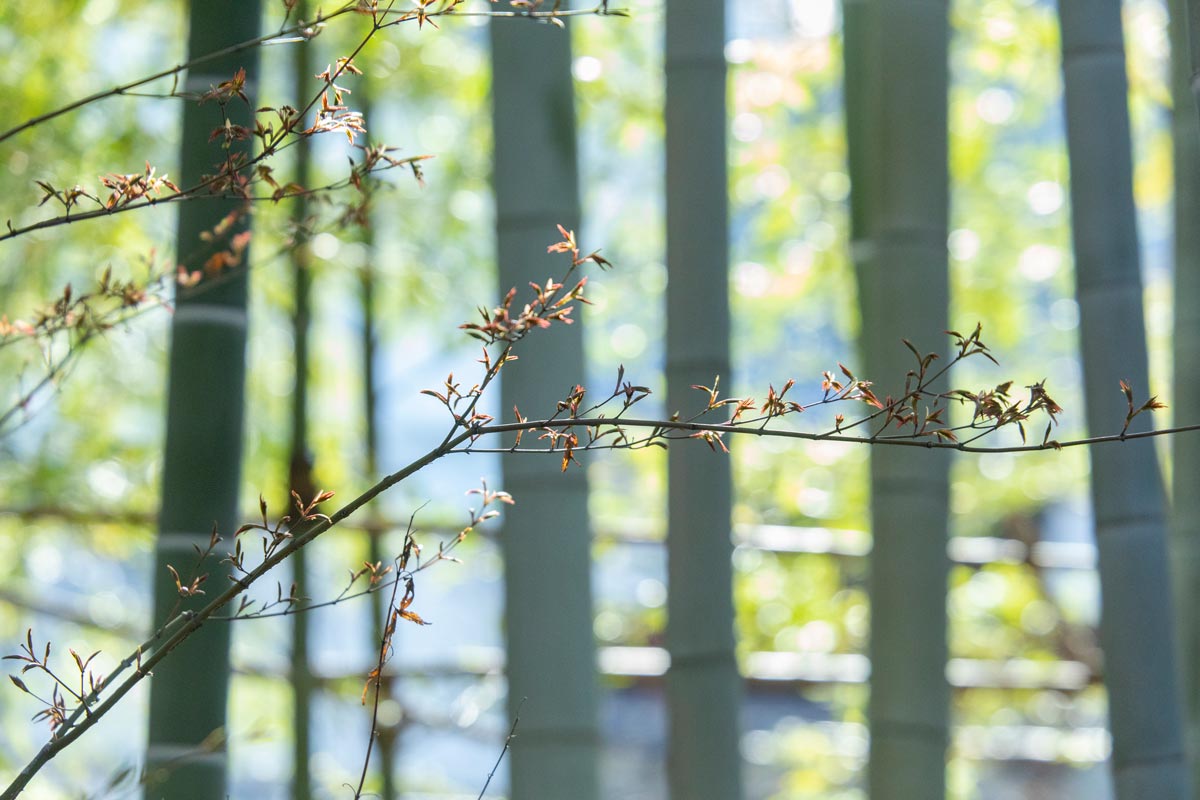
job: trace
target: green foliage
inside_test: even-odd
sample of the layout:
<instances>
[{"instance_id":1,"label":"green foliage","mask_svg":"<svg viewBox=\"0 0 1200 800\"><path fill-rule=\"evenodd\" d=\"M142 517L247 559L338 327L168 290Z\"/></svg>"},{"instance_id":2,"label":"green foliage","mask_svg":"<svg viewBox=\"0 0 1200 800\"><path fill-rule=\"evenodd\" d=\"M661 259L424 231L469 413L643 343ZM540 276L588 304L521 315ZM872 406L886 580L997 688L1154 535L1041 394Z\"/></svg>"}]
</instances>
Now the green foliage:
<instances>
[{"instance_id":1,"label":"green foliage","mask_svg":"<svg viewBox=\"0 0 1200 800\"><path fill-rule=\"evenodd\" d=\"M1025 386L1046 378L1069 413L1057 437L1080 434L1082 398L1076 361L1077 312L1071 293L1056 26L1051 8L1022 1L956 6L951 124L954 201L950 247L956 324L983 319L1006 376ZM734 339L737 397L791 376L813 378L850 356L858 324L846 255L846 176L840 112L839 42L834 36L731 46ZM437 352L457 341L464 287L489 281L493 208L487 190L490 148L483 29L463 24L430 34L413 26L372 42L361 58L373 67L349 88L369 87L377 122L368 127L371 142L396 142L405 156L430 154L423 187L406 175L380 192L374 206L385 340L394 352ZM659 22L648 13L634 26L621 19L575 24L587 236L623 267L619 276L590 289L588 345L599 386L621 365L658 392L663 320L658 308L665 282L661 236ZM19 436L0 440L0 507L151 514L156 504L166 324L162 313L149 312L105 338ZM56 3L52 13L0 8L0 63L10 76L5 108L14 120L181 59L176 5L93 0ZM147 160L173 175L178 100L122 96L8 142L0 152L0 217L19 225L44 216L37 179L61 188L140 170ZM773 553L742 547L736 552L738 621L743 650L861 654L867 633L861 558L817 553ZM861 529L866 526L865 448L746 437L734 449L738 523ZM354 490L374 482L360 467L361 425L341 410L359 407L356 346L345 336L365 250L354 236L323 233L309 243L318 293L314 445L319 483ZM169 239L173 214L161 209L82 224L5 243L0 293L12 318L26 315L68 284L94 284L109 264L123 278L144 278ZM286 460L285 407L291 372L285 264L269 256L287 241L283 208L262 209L254 275L244 497L264 491L275 508ZM1045 588L1028 563L955 569L951 586L952 657L986 659L1064 657L1064 633L1087 622ZM953 470L954 531L964 536L1005 535L1004 518L1079 497L1087 470L1082 448L1055 454L961 456ZM0 585L35 594L48 589L52 552L63 568L145 559L151 541L147 524L38 521L0 513ZM1139 199L1152 253L1162 246L1169 183L1160 5L1144 0L1127 5ZM663 456L646 452L588 459L598 528L629 525L627 508L648 509L640 522L653 535L662 535ZM1103 693L1094 685L1076 693L963 689L954 699L959 723L1100 724ZM822 729L780 724L771 747L788 773L776 790L779 797L848 797L861 756L846 756ZM604 643L651 644L662 640L664 610L619 598L598 604L600 613L618 616L620 634ZM858 685L798 689L846 723L862 724L866 692ZM111 653L126 650L134 638L65 624L53 638L87 640ZM332 62L360 30L336 25L317 41L319 63ZM386 504L393 511L445 490L444 476L408 487ZM1149 320L1161 319L1167 292L1159 260L1150 259ZM961 367L954 383L975 388L997 384L999 372L980 362ZM282 48L268 48L264 95L276 94L283 80ZM341 564L361 561L359 545L345 539L329 543L323 557ZM38 354L0 349L0 373L15 375ZM25 619L0 601L0 634L12 641ZM958 796L972 797L975 763L953 765ZM318 184L342 175L341 151L322 154ZM259 690L259 677L234 684L235 700ZM5 729L25 724L26 714L5 707ZM1162 364L1167 332L1159 326L1150 331ZM111 622L100 602L87 625ZM318 229L337 214L327 208Z\"/></svg>"}]
</instances>

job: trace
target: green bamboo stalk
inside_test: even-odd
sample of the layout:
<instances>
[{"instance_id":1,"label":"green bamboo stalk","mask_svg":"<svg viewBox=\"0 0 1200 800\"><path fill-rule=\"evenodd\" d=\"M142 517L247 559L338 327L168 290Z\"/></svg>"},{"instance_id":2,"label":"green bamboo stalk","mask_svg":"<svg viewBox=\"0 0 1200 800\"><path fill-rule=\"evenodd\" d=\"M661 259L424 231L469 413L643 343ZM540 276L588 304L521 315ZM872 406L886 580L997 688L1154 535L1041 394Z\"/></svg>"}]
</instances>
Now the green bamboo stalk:
<instances>
[{"instance_id":1,"label":"green bamboo stalk","mask_svg":"<svg viewBox=\"0 0 1200 800\"><path fill-rule=\"evenodd\" d=\"M295 245L291 253L293 292L292 328L294 347L294 383L291 399L290 451L287 492L295 491L306 501L315 495L312 457L308 437L309 360L309 335L312 312L311 294L312 276L311 254L305 232L309 206L306 196L293 200L291 217L297 232ZM309 615L302 613L291 616L292 644L290 659L290 673L293 708L293 766L292 795L295 800L310 800L312 793L310 765L311 735L311 710L314 682L309 660ZM293 49L293 95L297 107L302 107L312 80L311 44L307 42ZM309 138L301 138L296 145L296 184L307 187L310 181L311 145ZM299 550L292 559L292 572L298 596L307 596L307 550ZM307 2L301 0L293 11L299 19L307 18Z\"/></svg>"},{"instance_id":2,"label":"green bamboo stalk","mask_svg":"<svg viewBox=\"0 0 1200 800\"><path fill-rule=\"evenodd\" d=\"M945 1L859 0L846 4L844 49L851 204L852 254L858 276L864 373L874 379L895 373L896 366L914 361L900 340L905 336L925 350L944 351L949 299L946 244L948 230L947 95L948 10ZM872 619L869 653L873 665L869 713L871 744L867 781L870 796L876 800L921 800L945 796L945 750L948 744L949 694L945 674L949 454L924 453L906 448L873 448L871 455L871 510L873 541L869 587ZM881 387L896 397L898 386Z\"/></svg>"},{"instance_id":3,"label":"green bamboo stalk","mask_svg":"<svg viewBox=\"0 0 1200 800\"><path fill-rule=\"evenodd\" d=\"M378 474L378 454L380 442L377 420L378 379L375 364L377 356L377 324L375 318L375 279L372 261L374 255L373 234L368 230L367 243L370 254L361 274L360 300L363 317L362 340L365 430L365 473L372 478ZM381 800L393 800L398 796L395 782L397 727L387 727L377 731L378 739L378 762L382 780L380 792ZM383 517L376 503L367 509L367 529L368 562L381 563L386 561L382 546L383 529ZM372 645L376 646L382 635L387 613L387 599L383 591L371 594L372 634ZM384 700L395 696L393 677L385 674L380 687Z\"/></svg>"},{"instance_id":4,"label":"green bamboo stalk","mask_svg":"<svg viewBox=\"0 0 1200 800\"><path fill-rule=\"evenodd\" d=\"M505 488L516 498L516 505L506 510L501 540L505 569L508 699L510 717L520 712L520 731L511 748L511 796L517 800L563 797L593 800L598 796L597 689L590 586L590 537L585 472L575 468L562 475L554 459L531 459L510 455L501 457ZM499 280L502 293L556 273L561 263L544 255L547 245L559 238L554 225L578 228L579 208L570 40L567 33L549 25L528 25L500 19L491 24L493 78L494 182L496 202ZM585 376L581 325L559 328L552 336L533 336L522 345L520 360L504 366L500 407L507 416L515 405L529 415L550 408Z\"/></svg>"},{"instance_id":5,"label":"green bamboo stalk","mask_svg":"<svg viewBox=\"0 0 1200 800\"><path fill-rule=\"evenodd\" d=\"M379 452L381 441L378 423L378 376L376 366L378 354L378 324L376 318L375 279L375 260L378 256L373 227L368 226L362 234L368 253L360 274L360 304L362 319L360 350L362 355L365 472L372 481L379 473ZM395 781L396 751L399 730L394 725L378 730L378 762L382 780L380 792L380 800L394 800L398 795ZM374 564L386 561L382 545L384 533L383 516L377 503L367 508L368 523L367 528L368 561ZM370 641L372 647L378 647L386 623L387 599L383 591L371 594L372 633ZM365 120L372 120L372 87L368 74L360 77L359 98ZM379 687L383 695L380 701L395 697L394 678L386 674ZM393 638L401 635L398 631Z\"/></svg>"},{"instance_id":6,"label":"green bamboo stalk","mask_svg":"<svg viewBox=\"0 0 1200 800\"><path fill-rule=\"evenodd\" d=\"M687 413L698 401L693 385L711 386L718 375L727 387L730 382L728 279L728 209L726 123L725 3L720 0L667 0L665 34L666 120L667 310L666 371L668 409ZM683 442L671 447L668 457L668 610L667 645L672 661L666 678L669 721L668 776L671 797L692 800L735 800L742 796L739 711L741 692L733 628L731 515L732 497L730 458L721 453L698 452L697 443Z\"/></svg>"},{"instance_id":7,"label":"green bamboo stalk","mask_svg":"<svg viewBox=\"0 0 1200 800\"><path fill-rule=\"evenodd\" d=\"M1196 103L1192 95L1193 57L1189 54L1186 0L1170 0L1171 84L1173 102L1172 135L1174 150L1174 246L1173 425L1200 421L1200 273L1200 131ZM1200 470L1200 442L1193 437L1181 436L1172 439L1172 502L1170 514L1171 554L1180 647L1182 686L1186 703L1187 752L1193 786L1200 786L1200 616L1196 611L1200 586L1200 494L1191 486Z\"/></svg>"},{"instance_id":8,"label":"green bamboo stalk","mask_svg":"<svg viewBox=\"0 0 1200 800\"><path fill-rule=\"evenodd\" d=\"M1128 92L1119 0L1060 0L1060 13L1077 297L1080 307L1082 355L1088 427L1096 433L1114 429L1126 418L1126 402L1117 385L1123 378L1141 392L1148 390L1148 376L1127 99ZM1092 494L1102 593L1101 643L1104 651L1113 747L1112 766L1117 798L1190 798L1189 777L1185 762L1166 546L1166 521L1162 483L1153 444L1136 440L1118 448L1090 449ZM1130 429L1145 429L1145 414Z\"/></svg>"},{"instance_id":9,"label":"green bamboo stalk","mask_svg":"<svg viewBox=\"0 0 1200 800\"><path fill-rule=\"evenodd\" d=\"M247 281L244 271L200 294L179 294L172 325L162 507L154 570L156 626L170 616L174 608L195 606L205 598L180 598L166 567L172 565L184 576L207 573L220 580L217 554L198 566L194 547L207 548L214 523L225 536L237 527L241 452ZM229 675L227 626L206 626L174 657L157 668L151 688L147 796L186 800L221 800L226 797L225 716ZM257 35L260 9L257 0L208 0L190 3L188 52L195 57ZM208 135L222 122L215 105L188 103L184 111L180 185L194 185L224 156ZM201 233L212 228L226 214L237 209L236 202L215 201L181 204L176 245L181 257L198 249ZM245 67L251 96L257 74L257 52L252 50L207 63L202 71L189 72L186 88L202 92ZM252 106L236 101L227 107L233 122L249 126Z\"/></svg>"}]
</instances>

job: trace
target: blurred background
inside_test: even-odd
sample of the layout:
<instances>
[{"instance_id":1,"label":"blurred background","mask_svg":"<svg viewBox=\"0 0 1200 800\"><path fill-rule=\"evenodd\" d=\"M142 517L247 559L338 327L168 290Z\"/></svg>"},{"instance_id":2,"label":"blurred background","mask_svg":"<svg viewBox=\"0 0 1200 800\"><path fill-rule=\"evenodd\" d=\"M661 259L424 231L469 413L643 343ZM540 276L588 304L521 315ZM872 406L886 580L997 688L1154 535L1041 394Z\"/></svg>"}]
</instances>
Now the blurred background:
<instances>
[{"instance_id":1,"label":"blurred background","mask_svg":"<svg viewBox=\"0 0 1200 800\"><path fill-rule=\"evenodd\" d=\"M440 439L445 409L417 393L473 366L478 347L456 327L496 298L487 20L468 18L388 31L359 60L371 139L425 155L425 186L394 172L375 198L372 244L329 223L312 240L312 447L317 485L349 498L374 481L364 468L361 273L373 270L376 295L379 469L399 467ZM953 729L947 780L951 798L1106 797L1111 791L1105 765L1110 749L1096 633L1099 599L1082 448L1059 453L960 455L952 462L949 615ZM739 664L744 678L742 757L748 798L861 798L867 752L867 449L831 443L746 438L733 447L736 610ZM855 363L859 321L847 237L849 184L843 128L840 6L832 0L729 0L727 5L732 337L730 396L756 395L792 376L800 399L816 398L822 370ZM100 651L101 673L146 636L152 601L152 566L163 435L168 313L144 313L94 345L21 428L0 440L0 639L12 653L29 626L61 650ZM967 361L954 383L969 386L1047 381L1064 414L1059 439L1084 434L1070 242L1057 23L1053 5L1036 0L953 3L951 59L951 325L967 331L978 321L1002 368ZM570 23L582 191L581 246L600 249L617 267L588 284L593 305L582 311L589 383L606 388L621 363L628 377L655 390L642 415L663 414L663 11L660 3L627 0L632 18L583 18ZM401 628L381 723L393 730L391 767L406 798L477 797L513 722L505 704L502 561L494 531L482 529L459 549L460 560L420 575L418 609L432 626ZM586 454L592 528L594 631L600 668L603 796L665 798L665 453ZM184 60L184 4L130 0L57 1L0 7L0 44L8 118L16 120ZM0 145L0 217L28 223L45 215L34 180L95 185L98 175L177 163L180 99L120 96ZM1124 9L1153 394L1169 395L1171 164L1166 9L1160 0L1129 0ZM243 498L248 520L259 492L277 509L285 505L293 360L289 263L270 256L289 215L283 206L258 209L253 260ZM288 798L292 772L289 622L273 619L235 623L229 729L232 797ZM169 257L176 214L155 208L4 244L0 312L26 316L70 281L86 284L106 268L136 279ZM358 775L369 720L359 698L376 653L372 604L362 599L311 614L312 783L317 796L339 796ZM378 502L384 552L396 552L410 513L429 542L466 524L466 490L500 475L496 456L452 456L390 491ZM147 696L139 693L41 777L31 797L123 796L105 788L109 775L142 757ZM332 598L367 555L369 535L352 520L311 547L310 583ZM32 703L12 689L0 705L0 772L15 772L47 734ZM260 104L290 95L290 48L264 47ZM339 19L314 42L317 71L362 37L361 24ZM330 137L314 147L317 174L335 181L345 170L345 139ZM37 353L0 350L0 374L16 385ZM282 8L265 7L264 31L280 25ZM507 761L487 791L505 795Z\"/></svg>"}]
</instances>

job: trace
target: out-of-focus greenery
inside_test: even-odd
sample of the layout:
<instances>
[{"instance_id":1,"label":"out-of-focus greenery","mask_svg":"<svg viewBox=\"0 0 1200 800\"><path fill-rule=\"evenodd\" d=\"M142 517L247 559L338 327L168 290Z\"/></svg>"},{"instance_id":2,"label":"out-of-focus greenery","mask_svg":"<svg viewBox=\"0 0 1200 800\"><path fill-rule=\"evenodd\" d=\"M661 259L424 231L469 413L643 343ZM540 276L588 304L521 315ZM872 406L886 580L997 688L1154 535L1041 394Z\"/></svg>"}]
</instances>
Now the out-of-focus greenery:
<instances>
[{"instance_id":1,"label":"out-of-focus greenery","mask_svg":"<svg viewBox=\"0 0 1200 800\"><path fill-rule=\"evenodd\" d=\"M326 227L312 240L316 286L313 436L318 483L347 497L374 479L363 473L358 278L368 261L379 276L383 469L402 463L445 423L436 406L415 395L451 370L467 375L477 351L455 328L493 298L489 99L485 28L466 20L389 32L359 57L366 76L347 80L352 104L370 95L369 139L401 146L403 155L430 153L422 188L409 175L391 174L376 201L373 252L358 233ZM840 108L841 48L832 3L735 4L730 60L730 167L735 374L721 377L728 395L758 395L794 376L793 397L816 398L822 370L856 364L857 310L846 242L848 185ZM978 321L1001 366L969 361L951 381L975 390L1012 378L1018 387L1041 380L1068 411L1054 437L1083 433L1061 115L1058 41L1053 7L1029 0L955 4L951 110L953 321L963 330ZM608 390L620 363L633 381L661 390L663 313L661 8L638 0L634 18L573 21L586 247L600 246L618 268L588 285L594 305L584 310L593 391ZM91 346L60 390L17 435L0 440L0 508L153 515L157 502L168 316L152 310ZM60 646L118 656L147 624L146 566L154 528L148 521L74 522L0 514L0 640L13 642L31 625ZM120 0L55 0L34 10L16 3L0 7L0 64L5 69L7 119L15 121L182 59L183 4ZM0 217L21 224L49 214L34 179L96 187L98 174L139 171L146 160L170 174L175 160L178 100L122 96L0 143ZM863 557L766 552L742 546L735 555L740 650L846 655L863 653L869 630ZM1059 575L1050 580L1023 563L955 568L949 589L952 657L993 660L1077 658L1085 651L1091 586ZM843 445L746 438L734 442L737 522L859 530L867 526L866 450ZM159 208L70 226L0 244L0 313L24 317L71 282L81 288L111 264L115 274L135 278L169 261L174 214ZM263 207L256 222L244 495L283 506L291 364L287 263L278 257L288 209ZM1165 120L1165 11L1158 0L1125 3L1140 210L1156 393L1166 394L1170 155ZM865 755L865 686L830 682L793 691L826 716L817 724L790 716L746 735L746 757L768 774L763 797L859 797L857 771ZM1076 503L1085 491L1087 454L1077 448L1057 454L960 456L953 471L953 530L963 536L1009 536L1011 520ZM262 767L287 751L281 678L286 628L247 622L237 633L231 730L244 785L265 786L286 778ZM662 536L666 460L656 451L587 456L595 527ZM1095 684L1082 691L975 689L955 693L956 724L1102 727L1104 692ZM661 581L652 576L625 583L598 581L596 632L602 644L658 645L665 625ZM462 520L462 493L496 465L485 460L449 462L386 497L387 516L402 518L427 498L426 523ZM68 795L140 749L139 700L121 717L124 735L90 738L52 774L46 793ZM480 544L462 553L478 572L432 571L423 590L441 603L420 613L460 631L472 622L454 601L471 580L494 585L498 569L492 548ZM334 626L347 636L323 663L330 673L357 675L369 658L365 604ZM28 703L0 703L0 767L12 769L31 753ZM361 534L335 533L318 550L335 595L343 572L366 557ZM952 754L950 782L956 798L976 797L989 764L966 745ZM260 103L290 102L286 45L266 48ZM329 719L352 726L361 683L343 678L322 686ZM454 719L495 718L497 691L453 688ZM332 61L364 30L360 20L334 23L316 42L317 62ZM437 767L411 777L411 785L472 787L477 778ZM318 147L319 174L333 180L345 169L343 141ZM328 752L316 759L323 783L335 789L350 766ZM0 369L14 377L36 352L0 349ZM599 564L623 564L620 546L604 540L595 549ZM62 621L39 601L80 611L78 622ZM248 712L273 695L276 717ZM267 3L267 26L279 25L281 8ZM669 414L653 396L643 410ZM404 634L419 652L420 633Z\"/></svg>"},{"instance_id":2,"label":"out-of-focus greenery","mask_svg":"<svg viewBox=\"0 0 1200 800\"><path fill-rule=\"evenodd\" d=\"M979 322L1001 366L973 360L955 371L952 384L978 390L1012 378L1017 388L1042 380L1067 410L1053 438L1083 434L1081 384L1075 356L1078 318L1072 285L1066 157L1062 141L1060 59L1055 9L1043 3L997 1L954 5L951 112L953 322L964 330ZM853 343L858 324L847 244L845 151L842 136L840 39L825 3L791 4L794 27L787 29L786 11L750 30L783 33L730 41L731 285L735 317L735 372L728 393L757 395L793 376L799 396L815 397L821 370L855 362ZM862 653L869 632L862 559L820 555L763 553L742 548L738 554L738 620L743 650ZM1094 577L1055 574L1048 590L1030 566L1012 564L955 569L950 587L951 653L954 658L1041 660L1078 657L1095 605ZM738 522L860 529L866 526L865 451L832 444L745 439L735 441ZM1162 394L1166 384L1170 151L1165 115L1165 9L1150 1L1126 4L1139 204L1156 383L1149 391ZM1008 520L1050 508L1076 509L1086 489L1087 456L1079 450L1055 454L962 456L955 464L952 493L956 536L1009 536ZM1095 686L1080 692L963 689L955 694L955 723L1099 727L1104 723L1103 691ZM857 783L853 770L823 774L830 740L815 727L780 723L767 762L794 766L777 797L826 797ZM626 107L633 118L609 112L600 124L610 159L632 160L628 131L659 133L654 111L659 85L650 81ZM589 340L596 359L629 362L656 341L641 334L662 322L644 315L630 322L605 310L609 323ZM612 604L598 630L622 632L621 642L656 642L661 636L662 610L628 601ZM662 491L661 466L614 458L592 471L641 496ZM859 686L806 689L804 695L829 702L839 720L863 722L866 694ZM615 74L619 56L605 48L597 78L581 88L581 98L597 93L617 107L614 85L626 99L631 88ZM957 754L950 765L954 797L977 796L981 762ZM734 30L740 14L768 16L785 4L734 7ZM618 624L611 616L619 605L640 621ZM633 227L647 217L636 207L621 216ZM628 36L623 44L656 45ZM1072 521L1075 511L1047 519ZM590 105L582 105L586 132ZM1050 537L1074 533L1049 529Z\"/></svg>"},{"instance_id":3,"label":"out-of-focus greenery","mask_svg":"<svg viewBox=\"0 0 1200 800\"><path fill-rule=\"evenodd\" d=\"M158 462L163 426L165 314L150 312L97 343L78 361L59 394L40 398L27 425L0 441L0 507L7 509L58 508L79 516L111 512L152 513L157 501ZM51 518L20 518L0 513L0 589L0 635L7 655L31 624L39 642L50 638L65 662L69 645L86 654L101 648L96 667L103 674L131 647L149 612L144 571L152 539L148 525L121 521L74 524ZM36 9L6 3L0 11L0 61L5 73L5 128L70 100L182 60L182 17L179 5L94 0L48 4ZM98 194L100 174L141 172L147 160L169 173L176 158L178 101L124 96L50 122L0 143L0 218L19 225L58 213L53 200L38 208L42 195L35 179L68 188L78 183ZM109 264L118 278L142 279L165 260L175 220L171 210L159 209L78 224L5 242L0 251L0 312L11 320L28 318L71 284L80 292L94 283ZM50 797L77 793L79 784L98 785L137 754L141 734L126 740L119 731L142 731L143 702L136 695L86 747L64 755L41 788ZM39 709L13 689L0 706L0 772L14 774L48 732L28 719ZM0 350L4 408L39 377L40 352L17 344Z\"/></svg>"}]
</instances>

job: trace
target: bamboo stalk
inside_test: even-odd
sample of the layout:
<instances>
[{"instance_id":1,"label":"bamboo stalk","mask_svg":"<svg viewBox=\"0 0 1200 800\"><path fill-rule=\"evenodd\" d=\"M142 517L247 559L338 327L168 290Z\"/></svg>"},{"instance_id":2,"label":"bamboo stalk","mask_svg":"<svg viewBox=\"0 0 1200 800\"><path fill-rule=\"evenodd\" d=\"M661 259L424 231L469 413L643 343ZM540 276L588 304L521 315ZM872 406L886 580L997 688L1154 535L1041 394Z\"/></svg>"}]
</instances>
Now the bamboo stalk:
<instances>
[{"instance_id":1,"label":"bamboo stalk","mask_svg":"<svg viewBox=\"0 0 1200 800\"><path fill-rule=\"evenodd\" d=\"M378 424L378 373L376 367L378 355L378 324L376 319L375 276L374 260L378 257L374 228L369 226L364 230L363 237L368 253L360 275L360 303L362 318L360 350L362 355L365 473L373 479L379 472L379 450L382 442ZM393 725L379 729L378 761L381 778L380 800L394 800L398 795L395 778L398 728ZM377 503L367 509L367 534L368 562L382 563L386 560L381 539L390 529ZM374 592L371 597L371 616L374 621L370 641L373 648L381 639L386 622L387 606L383 592ZM372 120L372 86L368 75L360 76L360 97L364 118ZM385 700L395 699L395 676L390 673L384 676L379 686Z\"/></svg>"},{"instance_id":2,"label":"bamboo stalk","mask_svg":"<svg viewBox=\"0 0 1200 800\"><path fill-rule=\"evenodd\" d=\"M1200 308L1200 128L1196 119L1196 102L1192 93L1196 59L1188 41L1199 42L1200 30L1189 31L1187 0L1170 0L1171 82L1171 137L1175 147L1175 328L1172 338L1172 424L1200 421ZM1196 594L1200 593L1200 494L1193 491L1192 482L1200 470L1200 444L1189 437L1175 437L1171 444L1171 469L1172 489L1170 520L1172 581L1175 589L1176 631L1180 640L1180 665L1181 685L1187 710L1186 730L1187 753L1193 786L1200 786L1200 616L1195 612Z\"/></svg>"},{"instance_id":3,"label":"bamboo stalk","mask_svg":"<svg viewBox=\"0 0 1200 800\"><path fill-rule=\"evenodd\" d=\"M1148 381L1127 94L1120 0L1062 0L1059 5L1062 39L1067 139L1071 182L1071 203L1087 419L1090 431L1101 431L1126 415L1126 402L1117 384L1123 379L1144 392ZM1112 768L1118 799L1150 798L1190 798L1189 777L1185 764L1171 606L1163 488L1154 447L1149 441L1136 441L1119 448L1091 448L1091 486L1102 593L1101 644L1104 651L1113 747ZM1129 429L1145 430L1148 421L1138 418Z\"/></svg>"},{"instance_id":4,"label":"bamboo stalk","mask_svg":"<svg viewBox=\"0 0 1200 800\"><path fill-rule=\"evenodd\" d=\"M1186 0L1170 0L1171 84L1173 102L1172 133L1174 152L1174 250L1173 424L1200 422L1200 301L1200 127L1192 88L1193 62L1190 53ZM1192 483L1200 472L1200 443L1192 437L1174 437L1171 447L1173 493L1170 513L1171 553L1181 663L1182 689L1185 695L1187 752L1193 786L1200 786L1200 617L1195 610L1200 589L1200 494L1193 490Z\"/></svg>"},{"instance_id":5,"label":"bamboo stalk","mask_svg":"<svg viewBox=\"0 0 1200 800\"><path fill-rule=\"evenodd\" d=\"M291 256L293 292L292 332L294 347L294 378L290 412L291 425L288 482L284 496L293 490L306 501L315 495L313 464L308 434L309 360L309 335L312 312L311 292L312 264L305 229L310 206L305 196L292 200L291 214L297 237ZM295 800L310 800L312 793L310 762L311 740L311 709L314 684L308 655L309 615L301 613L291 616L290 678L293 707L293 766L292 795ZM293 50L293 95L300 107L312 78L311 42ZM311 144L308 138L300 138L296 145L296 184L307 188L310 180ZM300 550L294 556L291 565L297 596L305 596L307 583L307 550ZM294 11L302 19L307 16L307 2L300 0Z\"/></svg>"},{"instance_id":6,"label":"bamboo stalk","mask_svg":"<svg viewBox=\"0 0 1200 800\"><path fill-rule=\"evenodd\" d=\"M691 409L697 394L692 385L713 386L718 375L725 386L730 384L728 281L728 198L725 130L726 124L725 4L719 0L668 0L666 5L665 70L667 261L668 266L666 368L668 410ZM741 692L733 628L731 515L732 511L731 462L724 453L697 452L698 443L678 442L668 453L668 610L667 647L672 658L666 681L669 719L668 778L672 797L693 800L734 800L742 796L739 711Z\"/></svg>"},{"instance_id":7,"label":"bamboo stalk","mask_svg":"<svg viewBox=\"0 0 1200 800\"><path fill-rule=\"evenodd\" d=\"M944 352L949 297L946 246L949 204L947 149L947 3L906 0L860 0L847 4L845 18L846 115L851 181L852 256L857 270L864 372L875 377L897 373L897 365L914 361L900 340L908 336L922 349ZM871 746L867 775L869 795L877 800L920 800L945 796L945 753L949 736L949 691L945 676L949 456L901 448L871 449L871 512L873 540L869 586L872 620L869 653L872 664L869 715ZM885 392L899 396L898 386L884 385Z\"/></svg>"},{"instance_id":8,"label":"bamboo stalk","mask_svg":"<svg viewBox=\"0 0 1200 800\"><path fill-rule=\"evenodd\" d=\"M505 512L501 537L505 574L508 698L509 717L521 716L520 730L511 750L511 797L518 800L564 797L593 800L598 796L598 752L597 689L590 584L590 531L584 470L570 470L564 475L554 459L534 460L502 455L503 486L517 502ZM494 19L491 25L493 80L494 177L500 293L554 273L554 259L546 260L546 246L557 239L556 223L573 230L579 223L579 207L570 41L567 33L549 25L525 25ZM504 367L499 414L553 407L585 374L581 324L558 329L553 336L533 337L523 344L520 359Z\"/></svg>"},{"instance_id":9,"label":"bamboo stalk","mask_svg":"<svg viewBox=\"0 0 1200 800\"><path fill-rule=\"evenodd\" d=\"M159 537L156 546L154 628L182 608L199 607L205 598L181 598L166 568L173 565L182 576L220 573L215 554L198 564L195 548L207 548L213 525L225 534L237 527L241 453L247 282L245 271L195 298L180 294L172 320L167 421ZM227 626L207 626L181 647L181 654L157 668L150 695L148 794L179 800L222 800L226 797L225 710L227 701L229 632ZM225 0L190 3L188 52L195 57L253 37L258 32L259 6L257 0ZM214 104L188 103L184 110L181 183L196 184L224 156L208 135L222 120ZM209 203L181 204L176 252L195 252L200 233L212 229L223 216L239 208L235 202L215 199ZM237 68L245 67L251 89L257 70L256 49L207 62L203 72L190 71L186 85L203 89L232 77ZM251 104L237 102L228 105L228 114L234 124L250 125ZM211 735L216 748L188 760L175 760L183 753L192 752Z\"/></svg>"}]
</instances>

